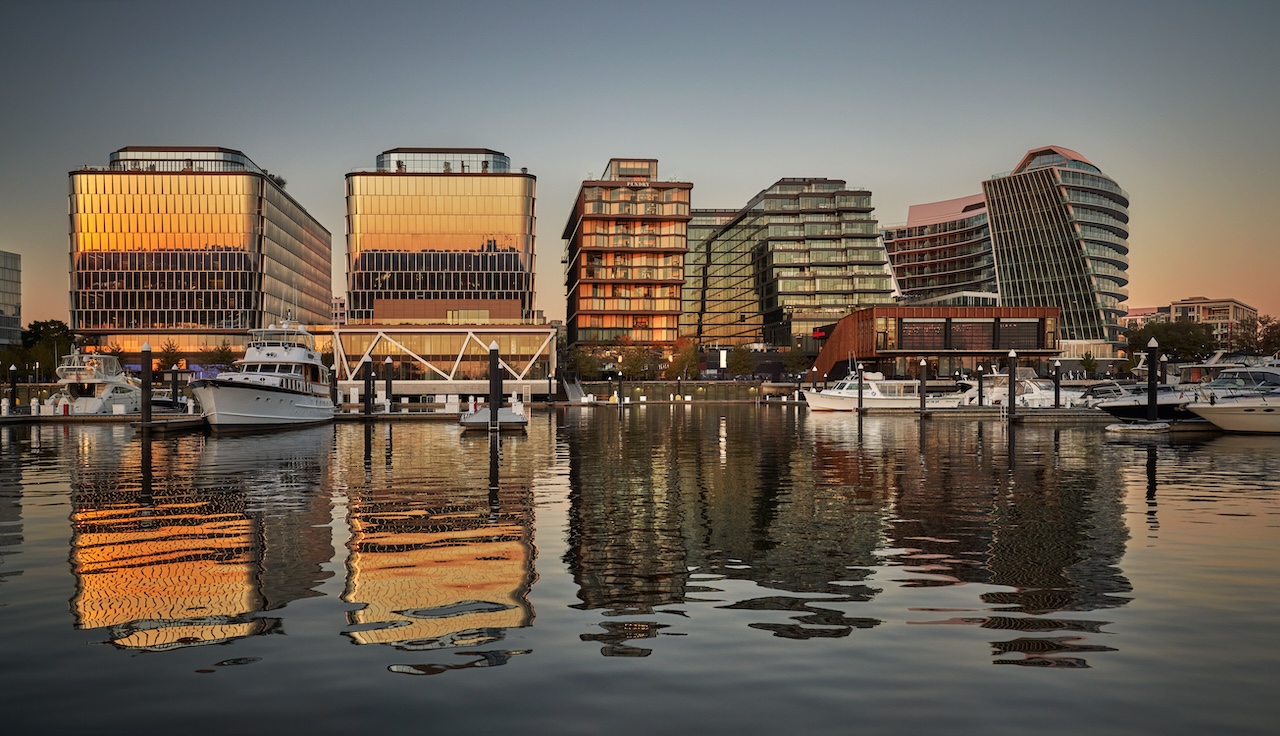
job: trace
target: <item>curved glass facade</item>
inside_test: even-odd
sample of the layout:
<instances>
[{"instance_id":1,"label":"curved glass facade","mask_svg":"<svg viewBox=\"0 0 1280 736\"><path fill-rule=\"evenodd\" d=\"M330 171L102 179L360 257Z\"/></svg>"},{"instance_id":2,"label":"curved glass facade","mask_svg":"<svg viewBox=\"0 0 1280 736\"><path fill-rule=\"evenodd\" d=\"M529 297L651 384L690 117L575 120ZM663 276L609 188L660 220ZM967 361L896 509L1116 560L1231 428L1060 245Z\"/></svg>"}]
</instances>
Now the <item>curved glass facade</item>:
<instances>
[{"instance_id":1,"label":"curved glass facade","mask_svg":"<svg viewBox=\"0 0 1280 736\"><path fill-rule=\"evenodd\" d=\"M330 309L331 238L328 232L283 190L283 180L260 169L241 153L224 149L128 148L113 153L110 167L70 172L71 329L102 346L118 345L129 353L137 352L143 342L173 342L183 351L193 351L227 342L242 344L245 329L264 327L287 316L309 324L327 323Z\"/></svg>"},{"instance_id":2,"label":"curved glass facade","mask_svg":"<svg viewBox=\"0 0 1280 736\"><path fill-rule=\"evenodd\" d=\"M486 149L393 149L378 156L379 171L350 173L346 178L348 283L348 320L352 323L458 323L517 322L534 318L534 286L535 178L527 173L510 174L506 156Z\"/></svg>"},{"instance_id":3,"label":"curved glass facade","mask_svg":"<svg viewBox=\"0 0 1280 736\"><path fill-rule=\"evenodd\" d=\"M995 266L985 201L979 196L912 208L906 226L886 229L883 233L884 243L900 295L911 303L958 304L961 299L973 299L976 294L987 293L995 301L997 291ZM937 213L930 217L924 213Z\"/></svg>"}]
</instances>

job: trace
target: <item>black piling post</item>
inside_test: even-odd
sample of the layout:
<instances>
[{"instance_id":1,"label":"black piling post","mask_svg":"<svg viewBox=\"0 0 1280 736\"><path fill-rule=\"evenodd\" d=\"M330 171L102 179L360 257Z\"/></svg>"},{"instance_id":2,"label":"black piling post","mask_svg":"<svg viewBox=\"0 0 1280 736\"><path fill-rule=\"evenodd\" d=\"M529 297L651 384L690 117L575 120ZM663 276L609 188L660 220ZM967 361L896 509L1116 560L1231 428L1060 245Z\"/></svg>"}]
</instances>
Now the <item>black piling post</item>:
<instances>
[{"instance_id":1,"label":"black piling post","mask_svg":"<svg viewBox=\"0 0 1280 736\"><path fill-rule=\"evenodd\" d=\"M174 404L175 409L180 406L179 399L179 378L178 374L179 370L178 365L174 364L171 369L170 383L171 393L171 400Z\"/></svg>"},{"instance_id":2,"label":"black piling post","mask_svg":"<svg viewBox=\"0 0 1280 736\"><path fill-rule=\"evenodd\" d=\"M864 366L860 362L857 366L857 379L858 383L857 390L857 411L860 416L864 408L863 383Z\"/></svg>"},{"instance_id":3,"label":"black piling post","mask_svg":"<svg viewBox=\"0 0 1280 736\"><path fill-rule=\"evenodd\" d=\"M499 345L495 339L489 347L489 432L496 432L500 431L499 413L502 403L502 381L500 373Z\"/></svg>"},{"instance_id":4,"label":"black piling post","mask_svg":"<svg viewBox=\"0 0 1280 736\"><path fill-rule=\"evenodd\" d=\"M977 405L980 407L984 406L984 398L983 394L984 390L984 368L982 365L978 365L977 370L977 384L978 398Z\"/></svg>"},{"instance_id":5,"label":"black piling post","mask_svg":"<svg viewBox=\"0 0 1280 736\"><path fill-rule=\"evenodd\" d=\"M1158 419L1158 402L1157 398L1158 388L1159 343L1153 336L1148 343L1147 356L1146 362L1148 379L1147 384L1147 420L1153 422Z\"/></svg>"},{"instance_id":6,"label":"black piling post","mask_svg":"<svg viewBox=\"0 0 1280 736\"><path fill-rule=\"evenodd\" d=\"M393 380L392 376L393 368L393 363L391 357L387 356L384 361L384 375L385 385L386 411L390 414L393 397Z\"/></svg>"},{"instance_id":7,"label":"black piling post","mask_svg":"<svg viewBox=\"0 0 1280 736\"><path fill-rule=\"evenodd\" d=\"M1061 362L1056 360L1054 361L1054 372L1053 376L1054 380L1054 409L1061 408L1060 394L1061 392Z\"/></svg>"},{"instance_id":8,"label":"black piling post","mask_svg":"<svg viewBox=\"0 0 1280 736\"><path fill-rule=\"evenodd\" d=\"M920 370L919 381L919 409L922 414L926 411L926 388L928 368L927 360L922 358L919 363Z\"/></svg>"},{"instance_id":9,"label":"black piling post","mask_svg":"<svg viewBox=\"0 0 1280 736\"><path fill-rule=\"evenodd\" d=\"M363 411L366 416L371 415L373 408L373 393L374 381L372 360L366 358L363 364L363 386L364 394Z\"/></svg>"},{"instance_id":10,"label":"black piling post","mask_svg":"<svg viewBox=\"0 0 1280 736\"><path fill-rule=\"evenodd\" d=\"M142 427L147 428L152 420L152 412L151 407L153 374L152 357L152 349L149 342L144 342L141 348L141 372L142 392L140 409Z\"/></svg>"},{"instance_id":11,"label":"black piling post","mask_svg":"<svg viewBox=\"0 0 1280 736\"><path fill-rule=\"evenodd\" d=\"M1008 354L1007 399L1006 398L1008 418L1011 420L1015 419L1017 404L1017 356L1016 351L1010 350Z\"/></svg>"}]
</instances>

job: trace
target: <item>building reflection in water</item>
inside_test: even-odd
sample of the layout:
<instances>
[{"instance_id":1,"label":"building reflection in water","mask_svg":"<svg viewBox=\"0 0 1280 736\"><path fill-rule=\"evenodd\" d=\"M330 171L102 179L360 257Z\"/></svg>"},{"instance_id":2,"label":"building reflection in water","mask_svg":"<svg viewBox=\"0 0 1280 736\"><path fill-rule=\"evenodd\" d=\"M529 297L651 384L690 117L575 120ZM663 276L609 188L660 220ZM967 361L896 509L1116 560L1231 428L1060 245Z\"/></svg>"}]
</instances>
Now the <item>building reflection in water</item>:
<instances>
[{"instance_id":1,"label":"building reflection in water","mask_svg":"<svg viewBox=\"0 0 1280 736\"><path fill-rule=\"evenodd\" d=\"M110 642L118 647L154 651L222 642L281 630L280 619L256 615L315 594L314 586L330 575L321 568L331 557L329 499L310 491L320 487L333 437L330 427L251 437L185 437L145 440L114 431L78 431L73 451L71 563L77 586L71 606L77 628L107 628Z\"/></svg>"},{"instance_id":2,"label":"building reflection in water","mask_svg":"<svg viewBox=\"0 0 1280 736\"><path fill-rule=\"evenodd\" d=\"M874 574L904 588L979 583L991 588L976 600L984 614L917 623L965 624L1020 634L992 644L997 662L1057 666L1083 666L1082 652L1107 649L1085 639L1099 635L1105 622L1076 619L1077 614L1125 605L1130 585L1117 566L1128 538L1118 469L1097 442L1083 442L1091 428L1017 427L1013 438L1004 424L909 418L797 413L793 410L695 406L668 411L653 406L624 414L569 412L565 420L570 462L569 566L579 587L580 609L599 609L607 616L647 617L682 612L685 605L712 602L724 610L760 612L748 626L790 639L841 637L881 623L874 617L854 616L859 604L873 600L879 591L868 579ZM582 636L584 640L605 642L604 655L628 654L633 641L662 635L658 621L629 619ZM742 579L781 594L726 602L718 582Z\"/></svg>"},{"instance_id":3,"label":"building reflection in water","mask_svg":"<svg viewBox=\"0 0 1280 736\"><path fill-rule=\"evenodd\" d=\"M529 626L535 614L527 597L535 579L531 495L536 453L521 452L525 437L502 437L497 492L490 492L490 444L487 435L465 436L456 431L417 436L403 447L392 447L392 433L373 433L362 446L367 458L381 454L392 461L381 463L338 462L345 467L365 467L365 478L352 480L348 488L350 533L347 586L342 599L361 606L350 614L348 635L356 644L382 644L417 652L444 650L425 661L391 666L391 672L428 675L455 669L500 665L524 651L492 648L510 629ZM359 451L355 443L339 447L340 454Z\"/></svg>"},{"instance_id":4,"label":"building reflection in water","mask_svg":"<svg viewBox=\"0 0 1280 736\"><path fill-rule=\"evenodd\" d=\"M17 553L23 540L22 509L23 466L19 432L27 428L0 426L0 587L6 580L21 572L6 565L6 557Z\"/></svg>"}]
</instances>

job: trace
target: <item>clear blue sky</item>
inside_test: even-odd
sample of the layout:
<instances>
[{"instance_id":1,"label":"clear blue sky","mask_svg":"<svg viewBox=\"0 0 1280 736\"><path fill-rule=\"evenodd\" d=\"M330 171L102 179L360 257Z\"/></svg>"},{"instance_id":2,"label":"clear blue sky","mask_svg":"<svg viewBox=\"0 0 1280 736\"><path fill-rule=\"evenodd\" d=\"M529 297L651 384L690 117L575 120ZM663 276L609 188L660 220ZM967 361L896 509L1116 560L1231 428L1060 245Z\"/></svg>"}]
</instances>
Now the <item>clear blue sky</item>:
<instances>
[{"instance_id":1,"label":"clear blue sky","mask_svg":"<svg viewBox=\"0 0 1280 736\"><path fill-rule=\"evenodd\" d=\"M1272 2L773 2L145 2L129 0L46 0L4 4L1 55L0 249L23 254L24 321L67 318L67 171L84 164L105 165L110 152L127 145L214 145L237 149L289 181L288 190L333 233L335 293L345 290L343 174L373 164L377 152L399 146L487 147L502 151L538 177L538 305L552 319L564 316L560 234L580 182L614 156L658 157L661 177L692 181L694 207L736 207L782 176L826 176L870 188L881 224L903 222L909 205L978 193L981 180L1012 168L1028 148L1053 143L1080 151L1131 194L1131 306L1153 306L1189 296L1233 297L1280 317L1280 253L1276 226L1280 58L1280 3Z\"/></svg>"}]
</instances>

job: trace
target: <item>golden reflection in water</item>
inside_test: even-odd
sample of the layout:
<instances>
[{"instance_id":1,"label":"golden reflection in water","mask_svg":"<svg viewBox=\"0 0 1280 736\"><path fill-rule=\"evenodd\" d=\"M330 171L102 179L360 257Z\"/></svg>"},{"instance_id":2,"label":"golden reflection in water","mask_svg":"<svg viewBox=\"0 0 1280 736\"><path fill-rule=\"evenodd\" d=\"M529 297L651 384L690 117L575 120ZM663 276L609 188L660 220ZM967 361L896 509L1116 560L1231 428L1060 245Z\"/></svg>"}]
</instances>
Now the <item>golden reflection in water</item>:
<instances>
[{"instance_id":1,"label":"golden reflection in water","mask_svg":"<svg viewBox=\"0 0 1280 736\"><path fill-rule=\"evenodd\" d=\"M351 493L349 518L350 530L347 586L342 600L363 606L349 614L351 629L345 633L357 644L384 644L407 650L431 650L482 645L503 639L505 630L531 625L534 613L527 597L535 577L529 495L533 467L526 462L503 462L498 491L491 499L486 470L490 466L478 457L488 453L487 440L439 441L431 448L414 448L411 453L390 450L391 434L386 435L384 449L366 443L366 461L381 455L391 458L376 475L371 463L368 487ZM406 674L433 674L456 665L401 665ZM493 666L492 657L506 658L513 652L489 652L468 666ZM403 478L425 473L431 481L420 486L405 484ZM441 477L439 468L475 470Z\"/></svg>"},{"instance_id":2,"label":"golden reflection in water","mask_svg":"<svg viewBox=\"0 0 1280 736\"><path fill-rule=\"evenodd\" d=\"M72 477L71 562L77 585L71 605L77 628L106 628L112 644L127 649L160 650L221 642L280 630L280 620L253 615L317 593L311 588L326 575L318 569L332 555L325 530L317 522L327 519L327 509L317 498L290 499L282 476L315 472L324 444L300 438L300 444L194 437L155 442L85 432L78 443ZM203 464L215 460L219 454L238 457L243 466L223 466L211 477L200 474Z\"/></svg>"}]
</instances>

